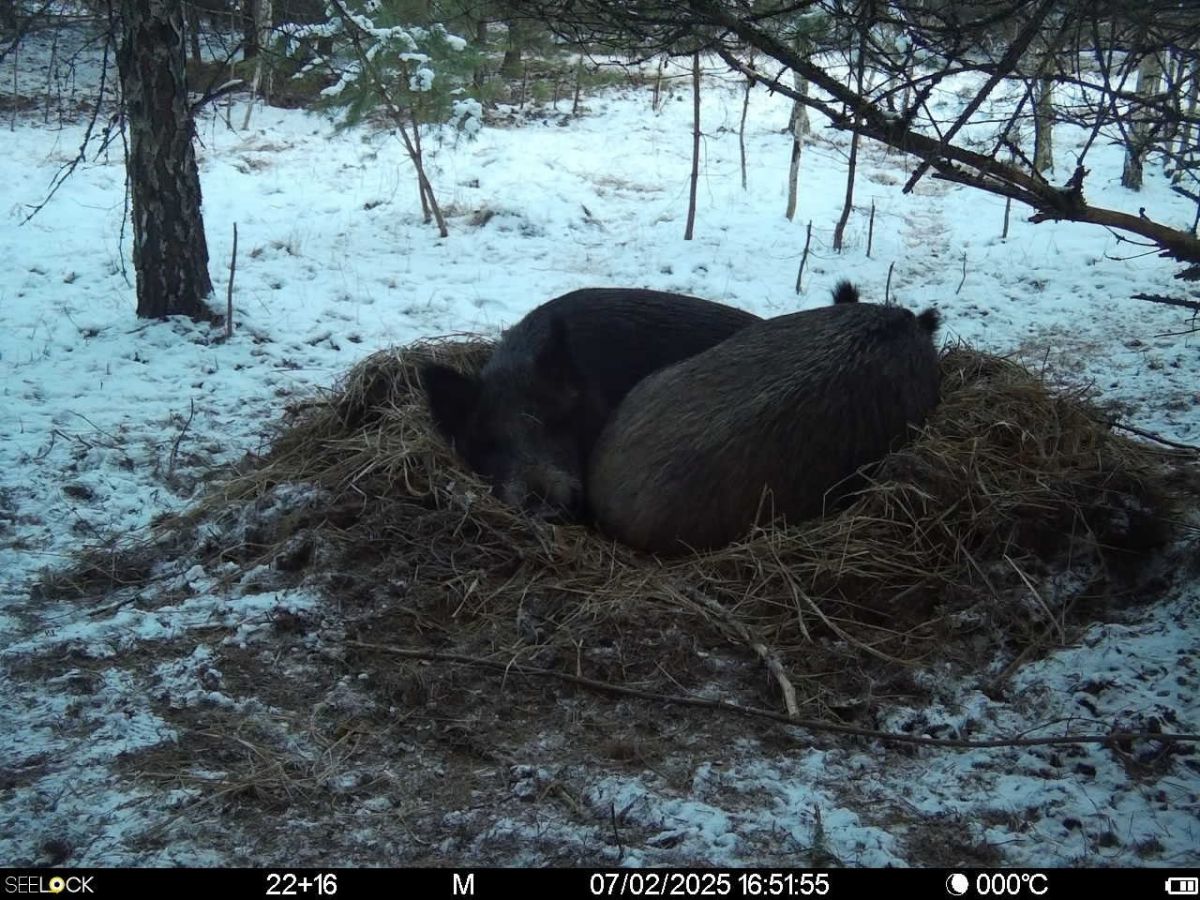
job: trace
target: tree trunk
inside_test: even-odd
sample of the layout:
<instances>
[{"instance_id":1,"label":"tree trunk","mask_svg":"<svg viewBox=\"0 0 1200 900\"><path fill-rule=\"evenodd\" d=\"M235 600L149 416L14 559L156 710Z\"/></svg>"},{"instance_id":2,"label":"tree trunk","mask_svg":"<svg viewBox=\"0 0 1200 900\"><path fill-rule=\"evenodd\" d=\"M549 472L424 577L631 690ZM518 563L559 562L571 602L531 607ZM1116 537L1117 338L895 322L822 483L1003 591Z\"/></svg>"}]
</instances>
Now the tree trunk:
<instances>
[{"instance_id":1,"label":"tree trunk","mask_svg":"<svg viewBox=\"0 0 1200 900\"><path fill-rule=\"evenodd\" d=\"M684 240L693 240L696 208L699 168L699 159L701 144L700 115L700 55L696 52L693 56L693 106L694 120L693 143L693 157L688 208Z\"/></svg>"},{"instance_id":2,"label":"tree trunk","mask_svg":"<svg viewBox=\"0 0 1200 900\"><path fill-rule=\"evenodd\" d=\"M524 27L521 20L515 17L510 17L505 21L508 27L507 44L500 68L500 75L507 79L515 79L522 76L523 72L522 57L525 41Z\"/></svg>"},{"instance_id":3,"label":"tree trunk","mask_svg":"<svg viewBox=\"0 0 1200 900\"><path fill-rule=\"evenodd\" d=\"M202 60L202 53L200 39L200 27L201 17L194 3L185 4L186 28L193 62L199 64Z\"/></svg>"},{"instance_id":4,"label":"tree trunk","mask_svg":"<svg viewBox=\"0 0 1200 900\"><path fill-rule=\"evenodd\" d=\"M789 124L789 129L792 135L792 149L789 168L788 183L788 195L785 215L788 220L793 220L798 202L798 175L804 140L810 129L807 109L800 100L795 100ZM794 77L797 93L801 96L807 96L808 81L795 72Z\"/></svg>"},{"instance_id":5,"label":"tree trunk","mask_svg":"<svg viewBox=\"0 0 1200 900\"><path fill-rule=\"evenodd\" d=\"M1184 121L1178 132L1178 143L1176 167L1171 181L1176 184L1181 183L1185 169L1191 168L1194 149L1192 142L1192 123L1195 119L1200 97L1200 63L1196 63L1192 69L1186 104Z\"/></svg>"},{"instance_id":6,"label":"tree trunk","mask_svg":"<svg viewBox=\"0 0 1200 900\"><path fill-rule=\"evenodd\" d=\"M420 135L420 123L417 105L410 107L413 136L413 146L415 150L414 165L423 170L423 153ZM427 180L418 177L418 185L424 223L429 223L432 217L431 200L436 203L432 193L432 189Z\"/></svg>"},{"instance_id":7,"label":"tree trunk","mask_svg":"<svg viewBox=\"0 0 1200 900\"><path fill-rule=\"evenodd\" d=\"M258 25L260 14L259 7L261 0L242 0L241 16L243 35L243 59L250 60L257 57L260 49L260 32Z\"/></svg>"},{"instance_id":8,"label":"tree trunk","mask_svg":"<svg viewBox=\"0 0 1200 900\"><path fill-rule=\"evenodd\" d=\"M1127 142L1125 162L1121 180L1122 186L1139 192L1143 183L1143 169L1145 156L1149 146L1153 126L1153 113L1143 108L1134 111L1126 134ZM1139 67L1136 94L1144 102L1158 93L1162 71L1161 60L1156 53L1150 52L1143 58Z\"/></svg>"},{"instance_id":9,"label":"tree trunk","mask_svg":"<svg viewBox=\"0 0 1200 900\"><path fill-rule=\"evenodd\" d=\"M741 178L741 184L743 191L747 190L747 167L745 141L745 130L751 91L754 85L753 79L747 79L745 86L739 129L739 151Z\"/></svg>"},{"instance_id":10,"label":"tree trunk","mask_svg":"<svg viewBox=\"0 0 1200 900\"><path fill-rule=\"evenodd\" d=\"M856 110L854 116L854 127L851 135L846 190L843 209L834 231L833 248L838 253L842 252L845 228L852 210L861 120ZM858 95L862 95L864 82L868 32L873 4L868 0L859 12L859 37L858 52L855 76Z\"/></svg>"},{"instance_id":11,"label":"tree trunk","mask_svg":"<svg viewBox=\"0 0 1200 900\"><path fill-rule=\"evenodd\" d=\"M1053 160L1052 130L1054 113L1053 102L1053 94L1054 80L1049 77L1039 77L1036 82L1034 98L1034 151L1033 166L1036 171L1043 174L1053 173L1054 167Z\"/></svg>"},{"instance_id":12,"label":"tree trunk","mask_svg":"<svg viewBox=\"0 0 1200 900\"><path fill-rule=\"evenodd\" d=\"M477 88L482 87L485 81L486 52L488 40L488 20L482 16L475 24L475 30L474 45L478 52L478 63L474 68L472 75L472 83Z\"/></svg>"},{"instance_id":13,"label":"tree trunk","mask_svg":"<svg viewBox=\"0 0 1200 900\"><path fill-rule=\"evenodd\" d=\"M652 110L658 111L661 103L664 72L667 61L667 56L663 55L659 60L656 69L656 74L652 89Z\"/></svg>"},{"instance_id":14,"label":"tree trunk","mask_svg":"<svg viewBox=\"0 0 1200 900\"><path fill-rule=\"evenodd\" d=\"M121 0L122 32L117 58L129 135L127 168L132 200L133 260L137 277L137 315L146 319L185 314L196 320L213 319L203 300L213 290L208 272L208 254L201 215L201 190L192 140L193 125L188 104L184 73L183 14L180 4L166 0Z\"/></svg>"},{"instance_id":15,"label":"tree trunk","mask_svg":"<svg viewBox=\"0 0 1200 900\"><path fill-rule=\"evenodd\" d=\"M1054 171L1053 155L1054 91L1055 83L1054 79L1059 70L1060 41L1051 41L1048 31L1033 42L1030 53L1035 68L1030 73L1032 84L1032 110L1034 130L1033 139L1034 144L1032 165L1035 173L1050 174Z\"/></svg>"},{"instance_id":16,"label":"tree trunk","mask_svg":"<svg viewBox=\"0 0 1200 900\"><path fill-rule=\"evenodd\" d=\"M833 239L833 249L839 253L843 250L844 232L853 207L853 198L859 140L859 132L857 128L852 132L848 166L846 188L843 210L835 227Z\"/></svg>"},{"instance_id":17,"label":"tree trunk","mask_svg":"<svg viewBox=\"0 0 1200 900\"><path fill-rule=\"evenodd\" d=\"M246 10L254 15L253 29L255 36L254 71L251 88L251 96L246 109L242 129L248 129L255 100L261 96L265 103L269 103L269 98L272 92L272 70L266 69L264 82L264 60L261 51L269 41L273 14L272 0L247 0Z\"/></svg>"},{"instance_id":18,"label":"tree trunk","mask_svg":"<svg viewBox=\"0 0 1200 900\"><path fill-rule=\"evenodd\" d=\"M1175 100L1174 108L1163 129L1162 140L1169 156L1180 129L1180 122L1183 106L1180 86L1183 82L1186 70L1186 58L1178 48L1173 51L1168 51L1164 74L1166 78L1163 87L1164 92Z\"/></svg>"},{"instance_id":19,"label":"tree trunk","mask_svg":"<svg viewBox=\"0 0 1200 900\"><path fill-rule=\"evenodd\" d=\"M258 9L257 31L260 52L265 48L269 48L274 19L273 0L259 0ZM264 101L268 103L273 92L273 80L274 68L269 57L267 58L265 76L265 86L260 82L260 88ZM260 67L265 63L260 59L258 63ZM256 71L256 78L260 77Z\"/></svg>"},{"instance_id":20,"label":"tree trunk","mask_svg":"<svg viewBox=\"0 0 1200 900\"><path fill-rule=\"evenodd\" d=\"M790 116L788 130L792 135L801 140L810 132L810 123L806 105L800 99L793 102L793 108ZM793 70L793 79L796 91L801 97L808 97L808 80Z\"/></svg>"}]
</instances>

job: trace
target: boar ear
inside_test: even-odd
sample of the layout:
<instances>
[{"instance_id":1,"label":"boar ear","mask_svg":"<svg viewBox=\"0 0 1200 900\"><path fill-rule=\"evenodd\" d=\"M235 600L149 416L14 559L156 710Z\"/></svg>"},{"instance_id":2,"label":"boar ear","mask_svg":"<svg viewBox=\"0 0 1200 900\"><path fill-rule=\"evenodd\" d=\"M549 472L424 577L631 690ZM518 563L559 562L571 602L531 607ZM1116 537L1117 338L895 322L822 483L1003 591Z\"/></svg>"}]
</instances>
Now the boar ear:
<instances>
[{"instance_id":1,"label":"boar ear","mask_svg":"<svg viewBox=\"0 0 1200 900\"><path fill-rule=\"evenodd\" d=\"M420 369L420 378L426 392L434 422L443 435L450 439L460 438L479 401L480 385L478 379L463 374L446 366L436 363L428 363Z\"/></svg>"},{"instance_id":2,"label":"boar ear","mask_svg":"<svg viewBox=\"0 0 1200 900\"><path fill-rule=\"evenodd\" d=\"M578 376L567 341L566 328L560 316L551 316L549 323L549 335L539 349L536 360L536 369L539 377L553 384L573 384L578 382Z\"/></svg>"},{"instance_id":3,"label":"boar ear","mask_svg":"<svg viewBox=\"0 0 1200 900\"><path fill-rule=\"evenodd\" d=\"M833 304L859 303L860 295L857 287L847 280L840 280L836 286L833 293Z\"/></svg>"}]
</instances>

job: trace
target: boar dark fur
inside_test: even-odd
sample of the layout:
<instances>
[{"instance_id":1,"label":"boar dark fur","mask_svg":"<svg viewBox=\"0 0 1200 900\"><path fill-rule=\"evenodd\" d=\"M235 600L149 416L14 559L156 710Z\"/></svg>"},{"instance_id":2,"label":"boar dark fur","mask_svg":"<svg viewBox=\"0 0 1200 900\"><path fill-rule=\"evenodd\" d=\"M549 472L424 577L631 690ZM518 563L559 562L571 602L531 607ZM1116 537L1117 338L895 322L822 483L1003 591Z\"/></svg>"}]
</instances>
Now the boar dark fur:
<instances>
[{"instance_id":1,"label":"boar dark fur","mask_svg":"<svg viewBox=\"0 0 1200 900\"><path fill-rule=\"evenodd\" d=\"M859 467L880 459L904 440L911 425L920 424L937 403L939 391L938 357L933 342L939 315L932 309L918 316L904 309L851 301L758 322L710 350L651 375L630 392L610 420L593 453L588 476L589 501L601 530L633 547L662 554L718 548L744 535L753 523L782 515L790 523L821 515Z\"/></svg>"},{"instance_id":2,"label":"boar dark fur","mask_svg":"<svg viewBox=\"0 0 1200 900\"><path fill-rule=\"evenodd\" d=\"M633 386L650 373L706 350L760 318L748 312L695 297L649 290L605 288L576 290L541 305L505 333L477 378L439 364L427 364L421 374L435 424L470 466L492 482L494 491L504 501L550 518L578 518L584 511L583 481L588 456L609 415Z\"/></svg>"}]
</instances>

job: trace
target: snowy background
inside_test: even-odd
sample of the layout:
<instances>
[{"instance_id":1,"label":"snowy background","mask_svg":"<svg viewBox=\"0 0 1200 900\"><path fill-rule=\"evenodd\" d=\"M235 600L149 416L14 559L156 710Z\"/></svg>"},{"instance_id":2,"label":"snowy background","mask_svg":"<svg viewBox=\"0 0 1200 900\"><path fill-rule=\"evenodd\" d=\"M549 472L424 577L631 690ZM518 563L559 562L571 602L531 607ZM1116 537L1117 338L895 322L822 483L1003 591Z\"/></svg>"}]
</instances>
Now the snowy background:
<instances>
[{"instance_id":1,"label":"snowy background","mask_svg":"<svg viewBox=\"0 0 1200 900\"><path fill-rule=\"evenodd\" d=\"M676 742L678 752L652 768L553 766L562 735L532 735L527 749L474 765L475 794L405 795L402 768L445 764L399 747L394 782L370 784L350 821L309 819L268 835L219 812L231 794L155 777L151 760L181 738L163 713L163 702L271 720L271 703L223 679L214 648L248 645L279 610L319 610L320 595L239 590L235 598L203 569L167 585L180 599L154 606L38 599L39 574L104 536L129 535L195 499L210 468L262 449L285 404L326 387L373 350L439 334L498 331L544 300L582 286L635 286L697 294L770 316L825 304L837 279L854 279L866 299L881 300L892 263L891 294L909 308L939 307L945 337L1019 358L1054 377L1088 385L1130 424L1184 443L1200 443L1200 343L1188 312L1131 299L1132 293L1179 293L1173 265L1094 226L1027 223L1018 208L1002 241L1003 200L925 177L909 196L899 193L913 160L864 144L845 251L829 248L844 192L848 139L817 120L801 164L797 221L785 220L789 103L756 89L747 124L748 189L741 189L737 136L742 84L713 71L704 83L703 156L695 240L683 241L690 165L691 98L681 77L655 111L647 89L631 86L588 97L576 118L567 102L467 140L450 132L426 137L432 181L449 219L449 239L421 222L413 173L397 138L364 127L339 130L328 116L258 107L245 131L210 109L199 122L198 149L213 282L223 310L234 222L239 232L233 339L217 343L207 326L135 319L121 144L81 165L42 211L24 221L82 142L84 117L7 111L0 126L0 409L0 863L89 865L348 864L839 864L1200 865L1200 759L1186 747L1152 764L1101 747L909 751L736 722L718 743ZM1018 671L1006 700L988 697L971 683L939 683L931 708L895 708L886 726L969 724L975 737L1096 731L1153 714L1172 732L1200 732L1200 598L1194 570L1182 572L1168 599L1090 629L1069 646ZM1120 188L1120 147L1094 149L1086 198L1187 228L1195 212L1152 166L1140 195ZM1061 173L1069 174L1082 135L1064 127L1054 135ZM333 798L356 788L344 769L324 779L314 767L313 781ZM793 289L808 220L814 235L801 295ZM167 647L150 669L129 663L138 647ZM27 58L21 63L32 90L55 76ZM609 839L611 813L630 835L618 850ZM876 206L872 258L866 256L868 209ZM961 102L949 82L937 103Z\"/></svg>"}]
</instances>

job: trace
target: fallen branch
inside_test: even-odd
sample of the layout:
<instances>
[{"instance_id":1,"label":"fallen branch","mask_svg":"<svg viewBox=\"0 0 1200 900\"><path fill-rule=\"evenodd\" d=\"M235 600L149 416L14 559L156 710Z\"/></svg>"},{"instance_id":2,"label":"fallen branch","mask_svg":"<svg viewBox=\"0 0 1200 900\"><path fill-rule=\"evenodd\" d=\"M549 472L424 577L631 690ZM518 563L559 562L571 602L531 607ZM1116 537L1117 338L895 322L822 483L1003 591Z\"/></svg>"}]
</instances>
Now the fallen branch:
<instances>
[{"instance_id":1,"label":"fallen branch","mask_svg":"<svg viewBox=\"0 0 1200 900\"><path fill-rule=\"evenodd\" d=\"M170 454L168 468L168 477L172 477L174 473L179 449L180 445L190 426L194 418L195 414L194 399L189 400L189 414L173 443L172 449Z\"/></svg>"},{"instance_id":2,"label":"fallen branch","mask_svg":"<svg viewBox=\"0 0 1200 900\"><path fill-rule=\"evenodd\" d=\"M1110 427L1117 428L1175 449L1200 454L1200 446L1193 445L1175 441L1161 436L1155 433L1130 425L1119 422L1112 422Z\"/></svg>"},{"instance_id":3,"label":"fallen branch","mask_svg":"<svg viewBox=\"0 0 1200 900\"><path fill-rule=\"evenodd\" d=\"M193 118L198 116L204 107L246 86L245 80L238 78L234 78L217 87L207 89L202 96L189 105L189 115Z\"/></svg>"},{"instance_id":4,"label":"fallen branch","mask_svg":"<svg viewBox=\"0 0 1200 900\"><path fill-rule=\"evenodd\" d=\"M1190 300L1158 294L1139 293L1132 295L1133 299L1139 299L1154 303L1184 308L1200 312L1200 301Z\"/></svg>"},{"instance_id":5,"label":"fallen branch","mask_svg":"<svg viewBox=\"0 0 1200 900\"><path fill-rule=\"evenodd\" d=\"M850 735L894 743L949 749L975 749L1056 745L1107 744L1137 740L1149 740L1165 742L1200 743L1200 734L1114 731L1106 734L1078 735L1038 738L1006 738L985 740L945 739L893 733L816 720L796 719L780 712L723 701L690 696L670 695L634 688L511 661L506 662L453 653L400 648L348 639L344 645L382 652L403 658L452 663L488 669L508 675L514 674L532 677L549 677L599 692L639 698L656 702L716 710L754 718L761 718L818 732Z\"/></svg>"},{"instance_id":6,"label":"fallen branch","mask_svg":"<svg viewBox=\"0 0 1200 900\"><path fill-rule=\"evenodd\" d=\"M731 633L733 637L752 649L763 662L780 687L789 719L799 719L799 709L796 698L796 692L779 659L763 642L753 637L744 623L734 619L726 608L700 591L686 590L682 592L675 591L676 600L700 607L705 614L716 617L722 628Z\"/></svg>"}]
</instances>

